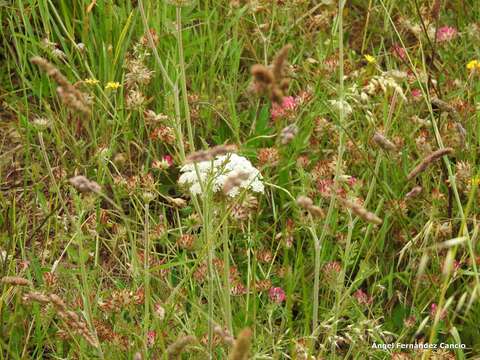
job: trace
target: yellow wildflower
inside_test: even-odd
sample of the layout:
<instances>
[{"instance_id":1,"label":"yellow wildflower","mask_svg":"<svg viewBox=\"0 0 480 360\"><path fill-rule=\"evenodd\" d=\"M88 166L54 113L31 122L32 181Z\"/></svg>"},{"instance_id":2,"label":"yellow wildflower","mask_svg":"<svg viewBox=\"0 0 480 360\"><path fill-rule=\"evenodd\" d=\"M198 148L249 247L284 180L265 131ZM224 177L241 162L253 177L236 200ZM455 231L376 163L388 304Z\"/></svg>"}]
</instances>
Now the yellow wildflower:
<instances>
[{"instance_id":1,"label":"yellow wildflower","mask_svg":"<svg viewBox=\"0 0 480 360\"><path fill-rule=\"evenodd\" d=\"M88 78L84 80L84 84L85 83L89 85L95 85L99 83L99 80L98 80L94 78Z\"/></svg>"},{"instance_id":2,"label":"yellow wildflower","mask_svg":"<svg viewBox=\"0 0 480 360\"><path fill-rule=\"evenodd\" d=\"M468 70L480 70L480 61L475 59L470 61L469 61L466 66Z\"/></svg>"},{"instance_id":3,"label":"yellow wildflower","mask_svg":"<svg viewBox=\"0 0 480 360\"><path fill-rule=\"evenodd\" d=\"M365 60L369 63L371 64L375 64L376 62L376 60L374 56L366 54L367 55L364 55Z\"/></svg>"},{"instance_id":4,"label":"yellow wildflower","mask_svg":"<svg viewBox=\"0 0 480 360\"><path fill-rule=\"evenodd\" d=\"M119 82L113 82L111 81L106 84L105 89L108 89L115 90L122 86L121 85Z\"/></svg>"}]
</instances>

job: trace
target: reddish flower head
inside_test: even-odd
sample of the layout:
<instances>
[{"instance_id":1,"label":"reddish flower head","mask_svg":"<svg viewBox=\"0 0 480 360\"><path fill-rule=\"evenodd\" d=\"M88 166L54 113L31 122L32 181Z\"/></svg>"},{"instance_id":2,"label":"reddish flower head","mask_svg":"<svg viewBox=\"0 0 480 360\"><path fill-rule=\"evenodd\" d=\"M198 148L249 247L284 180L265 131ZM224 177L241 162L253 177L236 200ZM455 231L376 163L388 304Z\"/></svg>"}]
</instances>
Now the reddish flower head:
<instances>
[{"instance_id":1,"label":"reddish flower head","mask_svg":"<svg viewBox=\"0 0 480 360\"><path fill-rule=\"evenodd\" d=\"M422 94L421 90L419 89L414 89L411 91L411 95L414 101L418 101L421 98Z\"/></svg>"},{"instance_id":2,"label":"reddish flower head","mask_svg":"<svg viewBox=\"0 0 480 360\"><path fill-rule=\"evenodd\" d=\"M407 55L405 50L401 45L395 44L391 47L391 51L393 55L394 56L398 59L401 60L405 60L407 59Z\"/></svg>"},{"instance_id":3,"label":"reddish flower head","mask_svg":"<svg viewBox=\"0 0 480 360\"><path fill-rule=\"evenodd\" d=\"M436 35L437 42L448 42L454 39L458 34L458 32L456 28L449 26L445 26L438 28L437 33L437 37Z\"/></svg>"},{"instance_id":4,"label":"reddish flower head","mask_svg":"<svg viewBox=\"0 0 480 360\"><path fill-rule=\"evenodd\" d=\"M271 112L271 116L273 120L275 120L284 117L288 115L294 111L298 105L298 103L297 99L291 96L284 96L281 104L278 104L274 102L272 103Z\"/></svg>"},{"instance_id":5,"label":"reddish flower head","mask_svg":"<svg viewBox=\"0 0 480 360\"><path fill-rule=\"evenodd\" d=\"M172 166L174 163L173 157L170 155L166 155L164 156L163 156L162 160L168 164L170 166Z\"/></svg>"},{"instance_id":6,"label":"reddish flower head","mask_svg":"<svg viewBox=\"0 0 480 360\"><path fill-rule=\"evenodd\" d=\"M146 335L146 339L147 347L151 348L154 345L156 336L156 332L152 330L150 331L148 331Z\"/></svg>"},{"instance_id":7,"label":"reddish flower head","mask_svg":"<svg viewBox=\"0 0 480 360\"><path fill-rule=\"evenodd\" d=\"M269 294L270 300L274 302L279 304L286 300L286 296L285 292L282 288L278 287L272 287L271 289L270 287Z\"/></svg>"},{"instance_id":8,"label":"reddish flower head","mask_svg":"<svg viewBox=\"0 0 480 360\"><path fill-rule=\"evenodd\" d=\"M367 293L360 289L358 289L353 295L356 300L357 300L359 304L369 306L367 305L371 305L373 302L373 298L367 294Z\"/></svg>"}]
</instances>

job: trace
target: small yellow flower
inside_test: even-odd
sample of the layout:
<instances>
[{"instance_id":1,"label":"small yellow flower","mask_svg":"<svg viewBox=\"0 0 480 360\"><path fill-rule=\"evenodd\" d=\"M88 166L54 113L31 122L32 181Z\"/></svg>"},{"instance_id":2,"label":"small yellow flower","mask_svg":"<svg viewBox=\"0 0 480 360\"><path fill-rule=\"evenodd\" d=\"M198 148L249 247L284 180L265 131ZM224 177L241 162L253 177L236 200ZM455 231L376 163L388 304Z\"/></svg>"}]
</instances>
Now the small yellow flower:
<instances>
[{"instance_id":1,"label":"small yellow flower","mask_svg":"<svg viewBox=\"0 0 480 360\"><path fill-rule=\"evenodd\" d=\"M480 70L480 61L475 59L468 62L466 66L468 70Z\"/></svg>"},{"instance_id":2,"label":"small yellow flower","mask_svg":"<svg viewBox=\"0 0 480 360\"><path fill-rule=\"evenodd\" d=\"M374 56L366 54L367 55L364 55L365 60L369 63L371 64L375 64L376 62L376 60Z\"/></svg>"},{"instance_id":3,"label":"small yellow flower","mask_svg":"<svg viewBox=\"0 0 480 360\"><path fill-rule=\"evenodd\" d=\"M89 85L95 85L99 83L99 80L92 78L88 78L84 80L84 84L85 83Z\"/></svg>"},{"instance_id":4,"label":"small yellow flower","mask_svg":"<svg viewBox=\"0 0 480 360\"><path fill-rule=\"evenodd\" d=\"M111 81L106 84L105 89L108 89L115 90L122 86L121 85L119 82L111 82Z\"/></svg>"}]
</instances>

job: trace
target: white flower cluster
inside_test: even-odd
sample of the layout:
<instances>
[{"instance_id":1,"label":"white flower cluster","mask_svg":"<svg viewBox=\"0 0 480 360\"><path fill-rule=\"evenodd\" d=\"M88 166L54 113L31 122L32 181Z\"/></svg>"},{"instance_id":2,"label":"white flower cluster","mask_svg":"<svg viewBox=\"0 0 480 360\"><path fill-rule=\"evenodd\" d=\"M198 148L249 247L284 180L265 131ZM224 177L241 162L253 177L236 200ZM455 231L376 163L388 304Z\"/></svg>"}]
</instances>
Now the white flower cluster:
<instances>
[{"instance_id":1,"label":"white flower cluster","mask_svg":"<svg viewBox=\"0 0 480 360\"><path fill-rule=\"evenodd\" d=\"M241 181L230 189L227 193L228 196L233 197L237 196L241 191L241 189L248 189L257 193L264 193L264 186L262 182L262 176L258 170L254 167L248 159L233 153L230 153L222 156L218 156L212 161L202 161L196 163L198 170L198 176L193 163L185 165L180 169L181 173L178 183L181 185L187 186L192 194L201 194L202 192L199 177L202 184L206 185L208 181L212 180L212 189L214 193L222 191L226 182L236 174L245 174Z\"/></svg>"}]
</instances>

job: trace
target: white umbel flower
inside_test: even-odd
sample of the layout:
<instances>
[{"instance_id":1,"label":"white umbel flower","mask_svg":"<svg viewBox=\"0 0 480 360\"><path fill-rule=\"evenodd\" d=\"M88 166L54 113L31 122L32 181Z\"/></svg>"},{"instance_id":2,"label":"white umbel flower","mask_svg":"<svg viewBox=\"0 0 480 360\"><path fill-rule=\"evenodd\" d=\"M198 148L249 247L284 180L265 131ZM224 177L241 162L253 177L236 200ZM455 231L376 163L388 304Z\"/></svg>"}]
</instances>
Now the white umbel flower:
<instances>
[{"instance_id":1,"label":"white umbel flower","mask_svg":"<svg viewBox=\"0 0 480 360\"><path fill-rule=\"evenodd\" d=\"M199 180L205 185L211 178L212 184L212 189L213 193L222 192L226 181L228 181L229 177L237 173L245 174L244 179L241 180L238 185L231 188L226 194L230 197L236 197L243 189L247 189L257 193L264 193L264 186L262 182L262 176L258 170L254 167L248 159L233 153L229 153L225 155L218 156L212 161L202 161L196 163L198 170L198 176L193 163L184 165L180 170L182 173L178 181L179 185L187 186L190 192L195 195L201 194L202 192Z\"/></svg>"}]
</instances>

